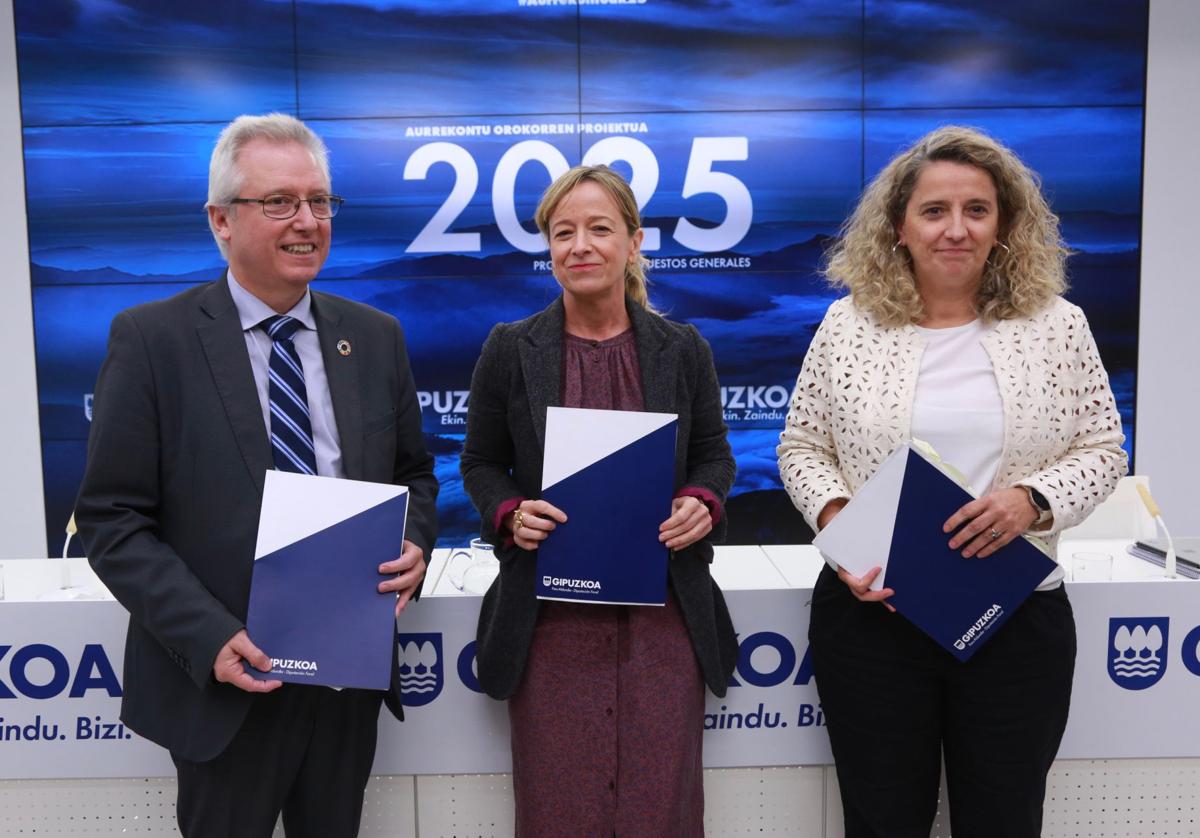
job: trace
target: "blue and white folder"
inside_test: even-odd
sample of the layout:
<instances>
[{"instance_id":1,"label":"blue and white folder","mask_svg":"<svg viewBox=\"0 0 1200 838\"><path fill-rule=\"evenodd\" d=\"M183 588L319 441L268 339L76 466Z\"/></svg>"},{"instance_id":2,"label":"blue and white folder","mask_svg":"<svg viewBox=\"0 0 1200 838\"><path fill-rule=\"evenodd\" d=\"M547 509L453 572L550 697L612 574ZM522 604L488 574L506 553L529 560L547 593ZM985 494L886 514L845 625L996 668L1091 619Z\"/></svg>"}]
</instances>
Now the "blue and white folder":
<instances>
[{"instance_id":1,"label":"blue and white folder","mask_svg":"<svg viewBox=\"0 0 1200 838\"><path fill-rule=\"evenodd\" d=\"M537 564L537 597L542 599L611 604L664 605L669 551L658 539L659 525L671 515L673 493L677 414L549 407L547 416L542 498L562 510L569 517L539 546Z\"/></svg>"},{"instance_id":2,"label":"blue and white folder","mask_svg":"<svg viewBox=\"0 0 1200 838\"><path fill-rule=\"evenodd\" d=\"M266 476L255 556L247 622L248 637L272 659L273 669L267 674L247 665L245 670L260 680L275 679L293 683L385 690L389 687L394 653L396 595L378 593L380 563L398 558L402 549L408 500L407 487L271 471Z\"/></svg>"},{"instance_id":3,"label":"blue and white folder","mask_svg":"<svg viewBox=\"0 0 1200 838\"><path fill-rule=\"evenodd\" d=\"M947 546L952 535L942 532L942 525L956 510L975 498L925 444L915 441L898 447L813 542L822 554L858 577L878 566L884 568L871 586L875 591L888 586L896 592L888 601L896 610L960 660L966 661L995 633L1057 566L1039 540L1020 536L985 559L967 558Z\"/></svg>"}]
</instances>

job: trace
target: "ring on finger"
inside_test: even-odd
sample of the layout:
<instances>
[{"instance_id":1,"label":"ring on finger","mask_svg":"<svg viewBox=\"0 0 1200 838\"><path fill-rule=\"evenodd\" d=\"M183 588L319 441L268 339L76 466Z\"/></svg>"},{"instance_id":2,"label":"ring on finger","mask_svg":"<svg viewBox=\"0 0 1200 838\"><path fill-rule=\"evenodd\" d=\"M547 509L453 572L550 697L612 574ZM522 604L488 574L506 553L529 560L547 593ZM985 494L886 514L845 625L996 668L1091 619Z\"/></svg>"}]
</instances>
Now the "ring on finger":
<instances>
[{"instance_id":1,"label":"ring on finger","mask_svg":"<svg viewBox=\"0 0 1200 838\"><path fill-rule=\"evenodd\" d=\"M518 507L514 515L513 528L514 535L520 528L524 527L524 513L522 508Z\"/></svg>"},{"instance_id":2,"label":"ring on finger","mask_svg":"<svg viewBox=\"0 0 1200 838\"><path fill-rule=\"evenodd\" d=\"M1004 535L1004 531L993 528L989 532L990 539L994 541L1000 538Z\"/></svg>"}]
</instances>

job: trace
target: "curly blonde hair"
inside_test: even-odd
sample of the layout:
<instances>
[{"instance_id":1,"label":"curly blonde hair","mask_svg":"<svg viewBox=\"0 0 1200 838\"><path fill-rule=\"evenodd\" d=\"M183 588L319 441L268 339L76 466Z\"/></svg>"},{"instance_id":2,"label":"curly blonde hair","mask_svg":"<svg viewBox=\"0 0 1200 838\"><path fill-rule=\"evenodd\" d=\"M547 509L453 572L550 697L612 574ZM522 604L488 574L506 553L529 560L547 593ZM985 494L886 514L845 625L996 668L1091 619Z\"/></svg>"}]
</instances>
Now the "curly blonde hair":
<instances>
[{"instance_id":1,"label":"curly blonde hair","mask_svg":"<svg viewBox=\"0 0 1200 838\"><path fill-rule=\"evenodd\" d=\"M920 173L930 162L947 161L971 165L989 173L996 188L999 207L998 243L986 263L975 307L985 323L1028 316L1041 310L1066 289L1065 262L1068 252L1061 239L1058 220L1041 193L1040 178L1012 151L978 129L951 125L936 129L890 161L865 190L855 210L842 227L840 237L828 253L823 273L833 286L848 289L856 306L886 326L898 326L920 321L925 313L907 248L897 246L897 234Z\"/></svg>"},{"instance_id":2,"label":"curly blonde hair","mask_svg":"<svg viewBox=\"0 0 1200 838\"><path fill-rule=\"evenodd\" d=\"M605 165L580 165L572 168L558 178L546 189L535 212L534 221L541 232L548 241L551 216L565 197L582 182L591 181L602 187L615 201L629 235L634 235L640 227L640 215L635 197L627 181L616 171ZM644 271L649 261L639 253L638 258L626 264L624 279L626 295L648 311L657 313L649 301L648 292L649 282Z\"/></svg>"}]
</instances>

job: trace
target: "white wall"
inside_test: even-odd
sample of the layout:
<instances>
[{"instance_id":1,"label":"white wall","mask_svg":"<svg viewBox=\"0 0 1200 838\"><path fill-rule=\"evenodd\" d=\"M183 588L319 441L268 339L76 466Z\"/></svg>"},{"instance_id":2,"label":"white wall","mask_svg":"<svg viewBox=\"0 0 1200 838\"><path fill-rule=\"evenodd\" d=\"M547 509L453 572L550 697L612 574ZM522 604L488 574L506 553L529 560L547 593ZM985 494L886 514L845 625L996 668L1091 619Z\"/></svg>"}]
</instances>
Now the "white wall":
<instances>
[{"instance_id":1,"label":"white wall","mask_svg":"<svg viewBox=\"0 0 1200 838\"><path fill-rule=\"evenodd\" d=\"M1135 448L1138 472L1149 475L1153 492L1174 535L1200 535L1200 353L1200 225L1195 208L1200 194L1200 5L1193 0L1151 0L1144 183L1143 236L1136 435Z\"/></svg>"},{"instance_id":2,"label":"white wall","mask_svg":"<svg viewBox=\"0 0 1200 838\"><path fill-rule=\"evenodd\" d=\"M1195 210L1200 191L1200 4L1192 0L1151 0L1138 388L1136 440L1137 471L1151 476L1153 490L1176 534L1200 534L1200 446L1195 429L1200 422L1200 229ZM0 558L46 555L26 225L22 200L0 203L0 250L7 262L0 284L0 441L4 465L0 472ZM22 195L24 189L12 6L11 0L0 0L0 181L11 195Z\"/></svg>"},{"instance_id":3,"label":"white wall","mask_svg":"<svg viewBox=\"0 0 1200 838\"><path fill-rule=\"evenodd\" d=\"M5 261L0 283L0 463L0 558L44 557L46 553L37 394L35 372L27 229L24 205L24 175L12 4L11 0L0 0L0 180L8 200L0 202L0 249Z\"/></svg>"}]
</instances>

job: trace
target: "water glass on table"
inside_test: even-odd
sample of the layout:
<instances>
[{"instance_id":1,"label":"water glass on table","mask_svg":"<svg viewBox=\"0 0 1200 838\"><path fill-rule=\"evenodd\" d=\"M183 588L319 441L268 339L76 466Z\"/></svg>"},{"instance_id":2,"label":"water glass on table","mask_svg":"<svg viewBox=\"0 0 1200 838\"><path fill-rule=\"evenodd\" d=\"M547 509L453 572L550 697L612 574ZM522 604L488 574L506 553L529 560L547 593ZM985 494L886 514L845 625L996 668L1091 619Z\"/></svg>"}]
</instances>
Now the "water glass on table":
<instances>
[{"instance_id":1,"label":"water glass on table","mask_svg":"<svg viewBox=\"0 0 1200 838\"><path fill-rule=\"evenodd\" d=\"M499 562L495 557L493 545L476 537L470 543L470 548L458 548L452 551L449 558L446 572L452 586L460 592L479 595L485 593L499 573Z\"/></svg>"},{"instance_id":2,"label":"water glass on table","mask_svg":"<svg viewBox=\"0 0 1200 838\"><path fill-rule=\"evenodd\" d=\"M1111 554L1100 552L1077 552L1072 555L1071 581L1078 582L1108 581L1112 579L1113 558Z\"/></svg>"}]
</instances>

